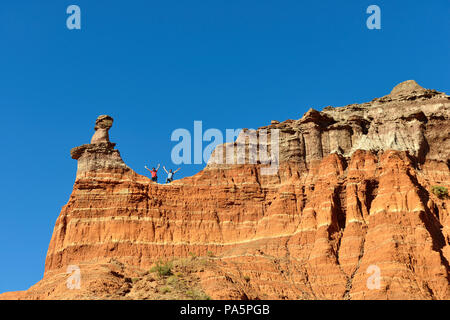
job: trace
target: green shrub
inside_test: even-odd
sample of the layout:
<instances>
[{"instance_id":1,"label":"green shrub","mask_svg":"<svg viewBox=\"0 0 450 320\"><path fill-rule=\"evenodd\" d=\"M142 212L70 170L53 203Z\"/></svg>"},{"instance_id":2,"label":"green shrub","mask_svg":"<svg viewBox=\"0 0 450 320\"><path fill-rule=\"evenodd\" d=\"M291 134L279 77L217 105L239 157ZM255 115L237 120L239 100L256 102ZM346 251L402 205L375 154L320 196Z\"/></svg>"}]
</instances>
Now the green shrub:
<instances>
[{"instance_id":1,"label":"green shrub","mask_svg":"<svg viewBox=\"0 0 450 320\"><path fill-rule=\"evenodd\" d=\"M169 277L166 282L167 285L172 285L172 286L177 284L178 280L177 276L173 275Z\"/></svg>"},{"instance_id":2,"label":"green shrub","mask_svg":"<svg viewBox=\"0 0 450 320\"><path fill-rule=\"evenodd\" d=\"M165 286L161 288L160 291L162 294L168 293L172 291L171 290L169 287Z\"/></svg>"},{"instance_id":3,"label":"green shrub","mask_svg":"<svg viewBox=\"0 0 450 320\"><path fill-rule=\"evenodd\" d=\"M438 198L442 199L448 197L448 189L446 187L440 186L432 186L431 190L433 194L435 194Z\"/></svg>"},{"instance_id":4,"label":"green shrub","mask_svg":"<svg viewBox=\"0 0 450 320\"><path fill-rule=\"evenodd\" d=\"M207 256L210 257L214 257L214 253L211 251L207 251Z\"/></svg>"},{"instance_id":5,"label":"green shrub","mask_svg":"<svg viewBox=\"0 0 450 320\"><path fill-rule=\"evenodd\" d=\"M248 276L244 276L244 280L247 282L251 281L250 280L250 277Z\"/></svg>"},{"instance_id":6,"label":"green shrub","mask_svg":"<svg viewBox=\"0 0 450 320\"><path fill-rule=\"evenodd\" d=\"M164 262L160 260L150 269L150 272L155 272L157 273L159 277L165 277L170 276L173 274L171 269L173 267L171 262Z\"/></svg>"},{"instance_id":7,"label":"green shrub","mask_svg":"<svg viewBox=\"0 0 450 320\"><path fill-rule=\"evenodd\" d=\"M194 300L211 300L211 298L206 294L202 291L195 289L192 288L187 290L186 293L187 296Z\"/></svg>"}]
</instances>

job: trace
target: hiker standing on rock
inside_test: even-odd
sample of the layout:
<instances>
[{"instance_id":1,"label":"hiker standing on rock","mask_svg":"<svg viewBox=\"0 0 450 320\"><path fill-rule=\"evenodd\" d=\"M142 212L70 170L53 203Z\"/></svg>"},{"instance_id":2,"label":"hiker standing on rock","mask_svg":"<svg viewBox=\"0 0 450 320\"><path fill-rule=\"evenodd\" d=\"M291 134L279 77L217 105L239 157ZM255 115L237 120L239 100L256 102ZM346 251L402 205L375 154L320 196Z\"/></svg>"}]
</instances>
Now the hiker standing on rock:
<instances>
[{"instance_id":1,"label":"hiker standing on rock","mask_svg":"<svg viewBox=\"0 0 450 320\"><path fill-rule=\"evenodd\" d=\"M158 177L157 176L157 172L159 169L160 165L159 163L156 169L153 166L152 170L148 169L146 165L145 168L146 169L149 171L150 171L151 175L151 180L155 182L157 182Z\"/></svg>"},{"instance_id":2,"label":"hiker standing on rock","mask_svg":"<svg viewBox=\"0 0 450 320\"><path fill-rule=\"evenodd\" d=\"M173 181L173 175L181 169L182 168L179 168L175 171L173 172L171 168L169 171L169 173L163 165L163 167L164 171L166 172L168 176L167 175L166 183L169 183Z\"/></svg>"}]
</instances>

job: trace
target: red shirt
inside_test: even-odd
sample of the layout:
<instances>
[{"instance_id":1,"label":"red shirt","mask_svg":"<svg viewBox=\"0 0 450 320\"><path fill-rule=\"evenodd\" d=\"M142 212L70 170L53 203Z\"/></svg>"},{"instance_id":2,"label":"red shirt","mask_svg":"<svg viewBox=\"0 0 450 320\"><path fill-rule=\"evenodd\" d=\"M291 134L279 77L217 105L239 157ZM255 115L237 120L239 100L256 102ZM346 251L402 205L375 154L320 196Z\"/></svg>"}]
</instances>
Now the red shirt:
<instances>
[{"instance_id":1,"label":"red shirt","mask_svg":"<svg viewBox=\"0 0 450 320\"><path fill-rule=\"evenodd\" d=\"M157 177L157 170L151 170L150 173L151 171L151 175L153 178Z\"/></svg>"}]
</instances>

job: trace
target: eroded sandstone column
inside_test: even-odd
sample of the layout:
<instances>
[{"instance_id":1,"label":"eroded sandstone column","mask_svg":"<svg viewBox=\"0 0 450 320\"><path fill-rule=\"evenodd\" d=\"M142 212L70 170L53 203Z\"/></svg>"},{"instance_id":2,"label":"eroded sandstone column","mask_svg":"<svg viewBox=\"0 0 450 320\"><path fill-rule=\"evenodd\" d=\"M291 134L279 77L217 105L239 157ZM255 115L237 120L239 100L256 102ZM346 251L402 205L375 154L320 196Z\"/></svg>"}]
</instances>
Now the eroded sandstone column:
<instances>
[{"instance_id":1,"label":"eroded sandstone column","mask_svg":"<svg viewBox=\"0 0 450 320\"><path fill-rule=\"evenodd\" d=\"M113 118L107 115L101 115L96 119L95 131L90 144L87 144L71 149L71 155L73 159L78 160L77 179L86 173L105 170L109 171L114 169L125 170L129 169L123 161L118 150L114 149L116 144L109 141L109 130L112 126L113 122Z\"/></svg>"}]
</instances>

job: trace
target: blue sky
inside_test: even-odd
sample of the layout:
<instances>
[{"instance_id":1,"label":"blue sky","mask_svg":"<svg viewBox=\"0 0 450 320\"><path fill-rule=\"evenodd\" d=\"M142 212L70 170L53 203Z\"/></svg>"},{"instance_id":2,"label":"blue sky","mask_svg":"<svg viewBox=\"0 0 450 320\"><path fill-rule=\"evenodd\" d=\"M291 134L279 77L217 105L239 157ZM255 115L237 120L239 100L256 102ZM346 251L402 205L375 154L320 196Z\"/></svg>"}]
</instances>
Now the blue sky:
<instances>
[{"instance_id":1,"label":"blue sky","mask_svg":"<svg viewBox=\"0 0 450 320\"><path fill-rule=\"evenodd\" d=\"M266 125L272 120L299 119L311 106L319 110L328 105L339 106L387 95L395 84L413 78L425 87L449 93L449 27L450 5L448 0L414 1L270 1L263 0L151 1L50 0L45 1L2 0L0 4L0 141L2 173L0 183L1 218L0 231L0 292L26 289L42 278L46 253L56 218L71 193L76 171L76 162L70 158L70 148L89 142L96 116L107 113L116 119L110 134L128 165L139 173L144 174L144 164L151 166L161 163L171 167L170 152L176 143L170 141L171 132L179 127L193 130L193 120L203 120L203 129L254 128ZM81 7L82 30L68 30L66 8L73 3ZM371 3L381 7L381 30L368 30L366 9ZM204 165L183 165L177 178L197 173Z\"/></svg>"}]
</instances>

